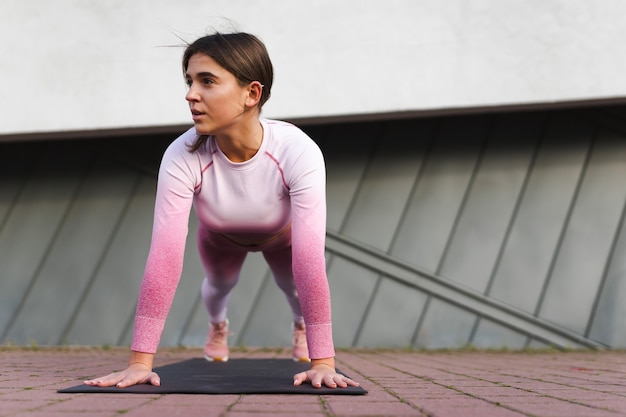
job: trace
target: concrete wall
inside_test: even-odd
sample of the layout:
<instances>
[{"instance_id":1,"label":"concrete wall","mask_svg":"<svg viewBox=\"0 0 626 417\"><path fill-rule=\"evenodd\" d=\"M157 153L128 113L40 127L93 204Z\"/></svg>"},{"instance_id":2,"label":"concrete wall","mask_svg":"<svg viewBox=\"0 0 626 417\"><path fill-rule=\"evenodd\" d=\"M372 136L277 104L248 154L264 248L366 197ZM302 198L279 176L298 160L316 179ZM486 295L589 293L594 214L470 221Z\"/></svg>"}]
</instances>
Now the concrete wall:
<instances>
[{"instance_id":1,"label":"concrete wall","mask_svg":"<svg viewBox=\"0 0 626 417\"><path fill-rule=\"evenodd\" d=\"M136 1L114 0L5 0L0 3L0 115L0 137L16 133L49 132L189 124L189 115L183 98L185 90L180 71L181 39L191 41L213 28L229 30L233 27L259 35L267 44L276 68L276 84L265 114L269 117L290 119L538 103L626 97L626 25L622 24L626 3L616 0L418 0L356 1L222 0Z\"/></svg>"}]
</instances>

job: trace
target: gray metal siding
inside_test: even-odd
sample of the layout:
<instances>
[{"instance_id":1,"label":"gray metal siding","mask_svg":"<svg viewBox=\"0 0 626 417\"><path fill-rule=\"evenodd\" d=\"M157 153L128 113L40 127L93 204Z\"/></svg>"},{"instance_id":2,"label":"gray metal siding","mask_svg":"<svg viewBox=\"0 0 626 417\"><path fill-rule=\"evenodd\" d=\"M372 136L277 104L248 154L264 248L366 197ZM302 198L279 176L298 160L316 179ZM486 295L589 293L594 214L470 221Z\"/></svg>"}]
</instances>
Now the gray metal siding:
<instances>
[{"instance_id":1,"label":"gray metal siding","mask_svg":"<svg viewBox=\"0 0 626 417\"><path fill-rule=\"evenodd\" d=\"M487 347L599 346L626 347L626 309L620 301L626 296L624 215L626 166L625 109L618 107L562 111L546 111L304 126L324 151L328 175L328 273L332 296L336 346L448 348L471 345ZM119 345L130 343L136 298L149 246L158 161L171 136L0 144L0 343ZM232 344L277 346L290 344L290 311L260 254L250 254L229 303L229 316L234 333ZM195 248L195 216L191 217L183 276L163 334L162 346L204 344L208 319L198 294L203 272Z\"/></svg>"}]
</instances>

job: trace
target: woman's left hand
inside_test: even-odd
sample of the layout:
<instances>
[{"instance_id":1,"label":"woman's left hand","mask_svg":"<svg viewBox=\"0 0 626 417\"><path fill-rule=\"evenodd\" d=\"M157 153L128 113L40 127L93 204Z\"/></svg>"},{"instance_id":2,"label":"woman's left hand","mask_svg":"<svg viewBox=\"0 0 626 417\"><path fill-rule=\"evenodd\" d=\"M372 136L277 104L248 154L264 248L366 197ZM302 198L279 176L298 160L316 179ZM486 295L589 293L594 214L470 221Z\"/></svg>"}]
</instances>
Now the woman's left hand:
<instances>
[{"instance_id":1,"label":"woman's left hand","mask_svg":"<svg viewBox=\"0 0 626 417\"><path fill-rule=\"evenodd\" d=\"M336 372L335 367L325 363L316 363L314 359L311 369L294 375L294 385L298 386L306 382L310 382L313 387L319 388L324 385L330 388L335 388L340 387L345 388L349 386L359 386L360 384L345 376Z\"/></svg>"}]
</instances>

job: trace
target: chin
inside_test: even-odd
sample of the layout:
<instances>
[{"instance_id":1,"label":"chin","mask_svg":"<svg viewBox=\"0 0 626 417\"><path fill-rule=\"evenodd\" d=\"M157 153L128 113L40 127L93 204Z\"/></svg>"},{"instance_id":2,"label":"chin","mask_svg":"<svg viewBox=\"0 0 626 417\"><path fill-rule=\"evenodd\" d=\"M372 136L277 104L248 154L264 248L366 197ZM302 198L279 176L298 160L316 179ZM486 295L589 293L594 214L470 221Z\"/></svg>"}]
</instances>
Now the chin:
<instances>
[{"instance_id":1,"label":"chin","mask_svg":"<svg viewBox=\"0 0 626 417\"><path fill-rule=\"evenodd\" d=\"M197 134L202 135L211 135L211 133L208 129L198 125L195 125L195 129Z\"/></svg>"}]
</instances>

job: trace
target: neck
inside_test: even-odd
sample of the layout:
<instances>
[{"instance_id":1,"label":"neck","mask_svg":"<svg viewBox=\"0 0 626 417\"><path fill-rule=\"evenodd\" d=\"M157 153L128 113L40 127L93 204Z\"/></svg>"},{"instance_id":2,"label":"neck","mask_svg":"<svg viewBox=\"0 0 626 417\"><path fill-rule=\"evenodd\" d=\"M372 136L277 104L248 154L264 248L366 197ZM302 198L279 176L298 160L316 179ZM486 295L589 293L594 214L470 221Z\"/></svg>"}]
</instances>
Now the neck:
<instances>
[{"instance_id":1,"label":"neck","mask_svg":"<svg viewBox=\"0 0 626 417\"><path fill-rule=\"evenodd\" d=\"M228 134L216 135L216 142L223 153L233 162L244 162L252 158L258 151L262 143L263 137L263 129L258 117L248 123L240 124L235 132Z\"/></svg>"}]
</instances>

